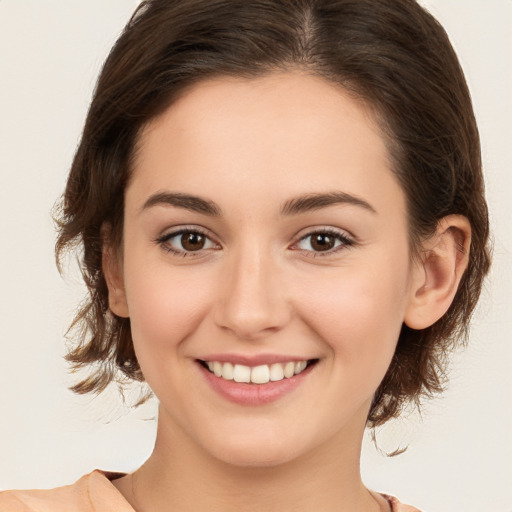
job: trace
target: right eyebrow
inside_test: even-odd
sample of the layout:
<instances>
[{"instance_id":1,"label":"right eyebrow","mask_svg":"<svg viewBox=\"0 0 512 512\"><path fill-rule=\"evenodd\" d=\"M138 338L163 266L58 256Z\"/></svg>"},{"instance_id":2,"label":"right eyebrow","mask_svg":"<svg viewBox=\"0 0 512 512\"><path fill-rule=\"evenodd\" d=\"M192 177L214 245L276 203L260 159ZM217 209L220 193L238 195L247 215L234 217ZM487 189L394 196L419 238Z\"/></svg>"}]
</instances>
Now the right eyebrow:
<instances>
[{"instance_id":1,"label":"right eyebrow","mask_svg":"<svg viewBox=\"0 0 512 512\"><path fill-rule=\"evenodd\" d=\"M345 192L338 191L323 193L315 193L307 194L286 201L280 212L285 215L293 215L328 207L337 204L348 204L361 207L375 214L378 212L366 201L360 198Z\"/></svg>"},{"instance_id":2,"label":"right eyebrow","mask_svg":"<svg viewBox=\"0 0 512 512\"><path fill-rule=\"evenodd\" d=\"M157 205L169 205L200 213L205 215L217 217L221 215L221 210L219 206L212 201L196 196L182 193L158 192L158 193L151 195L146 201L140 211L142 211Z\"/></svg>"}]
</instances>

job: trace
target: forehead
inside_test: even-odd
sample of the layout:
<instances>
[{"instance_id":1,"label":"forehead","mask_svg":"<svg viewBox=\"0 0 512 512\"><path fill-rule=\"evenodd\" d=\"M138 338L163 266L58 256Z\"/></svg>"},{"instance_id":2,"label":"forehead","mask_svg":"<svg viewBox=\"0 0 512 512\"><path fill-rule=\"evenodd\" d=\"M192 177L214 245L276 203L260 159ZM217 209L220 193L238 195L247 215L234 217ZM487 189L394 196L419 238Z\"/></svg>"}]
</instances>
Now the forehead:
<instances>
[{"instance_id":1,"label":"forehead","mask_svg":"<svg viewBox=\"0 0 512 512\"><path fill-rule=\"evenodd\" d=\"M385 139L370 109L361 101L356 100L340 87L319 78L297 72L290 72L249 79L221 77L199 83L189 89L162 114L147 125L140 135L131 186L147 195L161 188L172 188L189 192L222 190L225 195L259 191L266 197L301 194L305 192L322 192L336 187L358 195L375 186L384 186L375 181L385 179L387 188L396 188L397 184L390 168L390 160Z\"/></svg>"},{"instance_id":2,"label":"forehead","mask_svg":"<svg viewBox=\"0 0 512 512\"><path fill-rule=\"evenodd\" d=\"M361 127L365 132L372 131L374 136L383 140L383 134L379 127L379 117L374 108L339 85L329 82L322 78L298 71L289 71L269 74L254 78L221 76L201 81L185 89L168 109L144 126L139 136L139 149L150 138L156 139L155 131L170 130L169 117L175 129L174 136L205 136L214 141L219 133L214 130L220 126L225 129L230 127L240 136L244 135L239 128L245 128L247 134L250 129L268 129L259 133L263 137L271 131L273 139L280 128L290 135L304 136L312 140L319 134L324 138L328 133L344 135L341 131L343 127L338 121L351 124L350 131L356 138ZM291 122L294 129L289 131ZM306 128L300 133L300 127Z\"/></svg>"}]
</instances>

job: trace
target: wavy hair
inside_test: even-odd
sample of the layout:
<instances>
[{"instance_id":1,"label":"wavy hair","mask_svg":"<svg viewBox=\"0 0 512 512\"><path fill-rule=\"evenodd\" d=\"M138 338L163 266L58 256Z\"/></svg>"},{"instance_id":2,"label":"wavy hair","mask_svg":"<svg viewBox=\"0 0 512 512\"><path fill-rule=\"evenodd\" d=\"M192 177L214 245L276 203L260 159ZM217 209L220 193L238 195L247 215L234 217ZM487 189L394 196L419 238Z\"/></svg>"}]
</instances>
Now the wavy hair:
<instances>
[{"instance_id":1,"label":"wavy hair","mask_svg":"<svg viewBox=\"0 0 512 512\"><path fill-rule=\"evenodd\" d=\"M129 181L133 154L141 128L173 103L189 87L212 76L256 77L282 70L299 69L335 84L367 103L375 112L385 134L396 175L407 198L411 247L435 231L439 219L451 213L468 217L472 231L469 263L449 311L429 329L413 330L404 325L389 370L374 396L367 425L375 427L400 414L404 404L441 391L445 381L447 358L457 342L466 340L469 323L490 263L488 242L489 230L481 166L479 137L468 89L458 59L441 24L413 0L143 0L112 49L98 79L82 134L56 218L59 230L56 251L58 263L68 249L80 247L81 269L89 292L71 327L77 338L67 357L74 368L91 368L89 375L71 388L78 393L99 392L119 376L140 381L144 380L134 352L129 319L117 317L108 309L108 291L102 268L102 247L105 225L114 246L122 243L124 192Z\"/></svg>"}]
</instances>

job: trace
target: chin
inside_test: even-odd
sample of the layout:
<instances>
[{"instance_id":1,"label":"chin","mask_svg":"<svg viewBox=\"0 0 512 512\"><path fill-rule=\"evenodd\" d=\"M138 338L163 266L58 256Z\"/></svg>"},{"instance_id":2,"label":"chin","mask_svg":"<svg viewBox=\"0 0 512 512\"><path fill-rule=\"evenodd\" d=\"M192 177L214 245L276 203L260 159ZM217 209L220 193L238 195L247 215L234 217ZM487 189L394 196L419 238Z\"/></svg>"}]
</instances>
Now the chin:
<instances>
[{"instance_id":1,"label":"chin","mask_svg":"<svg viewBox=\"0 0 512 512\"><path fill-rule=\"evenodd\" d=\"M265 449L248 447L243 448L245 449L233 450L227 453L219 454L218 459L227 464L238 467L253 468L268 468L275 467L288 463L296 457L289 452L291 451Z\"/></svg>"},{"instance_id":2,"label":"chin","mask_svg":"<svg viewBox=\"0 0 512 512\"><path fill-rule=\"evenodd\" d=\"M256 468L266 468L278 466L286 463L299 456L300 450L297 449L300 443L296 442L292 442L290 438L284 440L282 435L277 437L272 435L264 436L260 433L257 437L249 435L245 435L233 437L214 444L210 443L207 448L211 456L227 464L239 467Z\"/></svg>"}]
</instances>

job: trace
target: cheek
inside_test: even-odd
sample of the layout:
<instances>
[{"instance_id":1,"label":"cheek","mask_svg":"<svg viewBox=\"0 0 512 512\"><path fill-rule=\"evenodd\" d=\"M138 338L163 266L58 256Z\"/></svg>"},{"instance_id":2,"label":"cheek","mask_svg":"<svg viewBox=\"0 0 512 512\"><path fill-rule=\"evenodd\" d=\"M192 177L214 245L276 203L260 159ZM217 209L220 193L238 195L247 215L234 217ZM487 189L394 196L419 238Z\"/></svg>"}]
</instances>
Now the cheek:
<instances>
[{"instance_id":1,"label":"cheek","mask_svg":"<svg viewBox=\"0 0 512 512\"><path fill-rule=\"evenodd\" d=\"M168 265L157 264L143 268L137 266L135 261L131 273L128 264L126 277L127 287L126 291L133 339L136 351L143 357L147 351L154 359L158 359L161 353L167 349L178 346L199 325L207 310L207 305L210 301L211 292L207 285L208 281L201 278L200 272L193 273L193 279L190 272L181 272L171 271Z\"/></svg>"},{"instance_id":2,"label":"cheek","mask_svg":"<svg viewBox=\"0 0 512 512\"><path fill-rule=\"evenodd\" d=\"M304 298L301 308L303 315L310 327L331 350L333 365L343 368L343 373L352 375L354 383L361 383L361 376L375 375L371 385L377 385L383 377L394 353L403 321L407 296L407 273L402 269L407 268L407 262L368 266L363 269L346 268L337 270L337 275L331 275L311 281L308 294Z\"/></svg>"}]
</instances>

